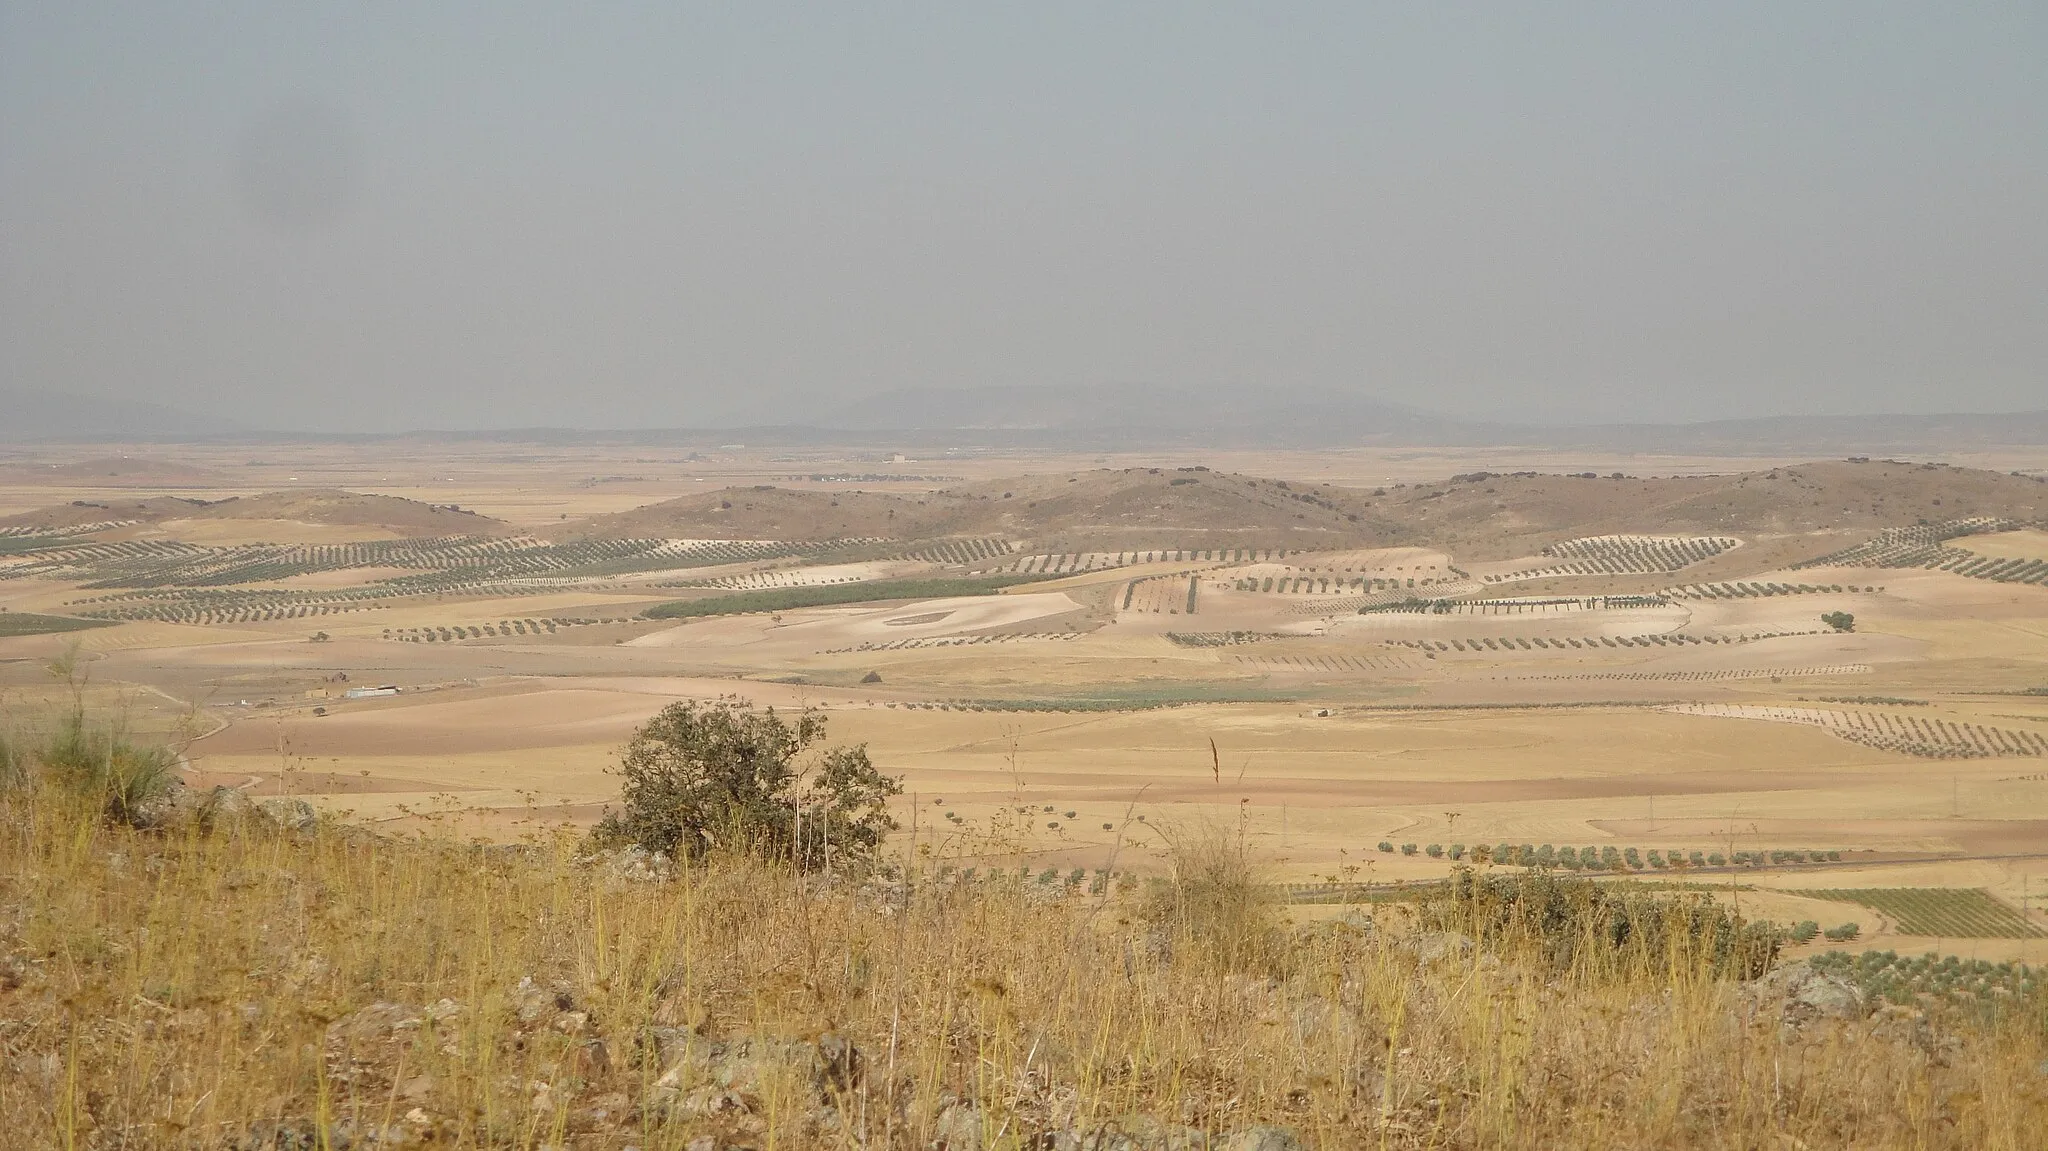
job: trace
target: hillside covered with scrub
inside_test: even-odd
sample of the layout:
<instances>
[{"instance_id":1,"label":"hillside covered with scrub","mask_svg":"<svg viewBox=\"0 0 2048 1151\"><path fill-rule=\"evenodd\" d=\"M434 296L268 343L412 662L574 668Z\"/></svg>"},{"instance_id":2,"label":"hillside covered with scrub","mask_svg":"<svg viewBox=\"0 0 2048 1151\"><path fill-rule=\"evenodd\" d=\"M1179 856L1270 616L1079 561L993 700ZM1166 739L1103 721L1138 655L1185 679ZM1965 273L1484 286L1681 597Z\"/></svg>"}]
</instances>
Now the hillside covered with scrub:
<instances>
[{"instance_id":1,"label":"hillside covered with scrub","mask_svg":"<svg viewBox=\"0 0 2048 1151\"><path fill-rule=\"evenodd\" d=\"M2048 1119L2042 990L2030 971L2006 970L1994 993L1915 997L1858 975L1888 966L1849 957L1772 967L1776 936L1696 892L1474 869L1428 889L1361 893L1351 905L1285 908L1233 827L1195 817L1159 832L1172 847L1164 874L1033 875L1028 866L972 871L929 836L878 814L889 787L856 752L834 751L807 793L767 768L720 793L763 834L720 838L687 821L610 820L595 838L535 834L522 844L492 847L434 831L397 839L322 817L298 801L177 787L176 755L74 713L42 726L12 716L0 762L0 1123L20 1147L1132 1148L1913 1147L2024 1148ZM627 813L688 772L663 751L714 733L784 738L783 757L824 736L806 715L787 728L707 727L715 711L689 711L642 730L628 751ZM639 843L665 833L682 863ZM850 836L843 855L805 836Z\"/></svg>"},{"instance_id":2,"label":"hillside covered with scrub","mask_svg":"<svg viewBox=\"0 0 2048 1151\"><path fill-rule=\"evenodd\" d=\"M1204 467L1104 469L982 481L926 493L805 490L768 485L712 490L548 529L558 538L887 539L992 536L1062 542L1075 549L1155 546L1162 539L1197 547L1249 546L1303 549L1424 545L1448 547L1476 559L1504 558L1557 537L1639 532L1743 530L1770 533L1861 530L1979 517L2031 522L2048 516L2048 485L2036 478L1976 469L1878 460L1821 462L1719 476L1636 477L1623 475L1471 472L1434 482L1359 489L1218 472Z\"/></svg>"}]
</instances>

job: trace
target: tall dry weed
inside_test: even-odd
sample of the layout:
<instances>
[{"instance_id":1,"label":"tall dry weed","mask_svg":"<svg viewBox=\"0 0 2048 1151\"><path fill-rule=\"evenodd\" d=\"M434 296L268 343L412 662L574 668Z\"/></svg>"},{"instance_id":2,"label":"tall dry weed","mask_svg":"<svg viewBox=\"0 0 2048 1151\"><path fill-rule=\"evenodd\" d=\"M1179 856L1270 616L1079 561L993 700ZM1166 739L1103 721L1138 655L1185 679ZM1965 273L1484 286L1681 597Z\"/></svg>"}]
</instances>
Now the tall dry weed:
<instances>
[{"instance_id":1,"label":"tall dry weed","mask_svg":"<svg viewBox=\"0 0 2048 1151\"><path fill-rule=\"evenodd\" d=\"M1245 833L1209 819L1198 819L1159 829L1168 846L1166 875L1144 884L1139 913L1178 959L1222 971L1267 973L1274 970L1283 953L1283 915L1273 877L1254 856Z\"/></svg>"}]
</instances>

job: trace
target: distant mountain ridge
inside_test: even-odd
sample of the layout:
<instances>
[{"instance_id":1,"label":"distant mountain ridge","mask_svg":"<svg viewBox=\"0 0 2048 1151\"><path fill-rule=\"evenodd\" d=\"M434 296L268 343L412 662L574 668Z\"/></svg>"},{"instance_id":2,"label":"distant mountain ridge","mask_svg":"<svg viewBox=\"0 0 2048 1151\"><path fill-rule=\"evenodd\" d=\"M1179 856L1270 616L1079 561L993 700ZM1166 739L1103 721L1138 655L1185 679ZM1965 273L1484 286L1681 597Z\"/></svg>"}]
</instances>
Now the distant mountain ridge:
<instances>
[{"instance_id":1,"label":"distant mountain ridge","mask_svg":"<svg viewBox=\"0 0 2048 1151\"><path fill-rule=\"evenodd\" d=\"M1329 388L1266 389L1254 386L1195 388L1128 385L1111 387L1024 386L959 389L919 388L888 391L838 408L817 421L821 429L860 431L961 431L1062 432L1070 434L1211 433L1228 429L1243 434L1315 434L1310 429L1336 426L1349 435L1439 437L1457 429L1488 426Z\"/></svg>"},{"instance_id":2,"label":"distant mountain ridge","mask_svg":"<svg viewBox=\"0 0 2048 1151\"><path fill-rule=\"evenodd\" d=\"M161 404L91 395L72 395L38 390L0 389L0 442L25 442L86 439L156 441L183 437L206 438L236 431L239 427L230 421Z\"/></svg>"},{"instance_id":3,"label":"distant mountain ridge","mask_svg":"<svg viewBox=\"0 0 2048 1151\"><path fill-rule=\"evenodd\" d=\"M1996 445L2048 445L2048 411L1992 414L1785 416L1678 423L1543 425L1455 417L1329 388L1121 386L1106 387L1025 387L894 390L831 410L815 423L818 432L981 433L1027 441L1063 438L1082 446L1128 443L1197 441L1218 446L1320 447L1366 445L1563 447L1613 450L1804 451L1852 450L1893 451Z\"/></svg>"},{"instance_id":4,"label":"distant mountain ridge","mask_svg":"<svg viewBox=\"0 0 2048 1151\"><path fill-rule=\"evenodd\" d=\"M852 400L795 404L762 400L752 410L759 422L692 427L429 429L390 434L337 434L242 429L222 420L160 405L38 392L0 392L0 442L66 441L303 440L355 442L414 438L516 443L658 444L699 447L739 442L758 447L824 445L914 448L967 447L1097 451L1123 448L1316 449L1351 447L1485 447L1731 455L1871 455L2048 446L2048 412L1761 417L1697 422L1548 425L1456 417L1329 387L1129 385L895 389ZM771 422L793 411L806 413L803 419Z\"/></svg>"}]
</instances>

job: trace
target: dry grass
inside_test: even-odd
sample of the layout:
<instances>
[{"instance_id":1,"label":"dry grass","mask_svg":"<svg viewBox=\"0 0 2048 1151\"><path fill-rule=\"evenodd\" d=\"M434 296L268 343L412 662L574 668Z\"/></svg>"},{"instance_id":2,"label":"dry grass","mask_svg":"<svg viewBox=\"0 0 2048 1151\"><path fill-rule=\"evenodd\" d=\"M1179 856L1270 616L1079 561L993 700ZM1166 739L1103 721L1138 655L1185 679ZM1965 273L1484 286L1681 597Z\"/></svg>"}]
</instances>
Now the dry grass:
<instances>
[{"instance_id":1,"label":"dry grass","mask_svg":"<svg viewBox=\"0 0 2048 1151\"><path fill-rule=\"evenodd\" d=\"M1861 1021L1787 1026L1683 949L1563 970L1517 951L1426 960L1395 931L1350 919L1291 928L1249 893L1258 874L1239 837L1190 835L1166 889L1046 899L1021 886L820 882L734 858L652 882L577 861L567 840L507 850L432 838L395 842L329 823L296 835L253 819L207 831L138 831L43 783L0 794L0 1128L17 1147L317 1146L367 1131L445 1146L680 1147L700 1136L751 1147L1053 1147L1047 1132L1148 1128L1137 1116L1219 1133L1266 1121L1293 1128L1307 1147L2020 1147L2032 1145L2048 1112L2039 1014L1914 1038ZM810 1040L850 1039L863 1057L814 1083L807 1063L771 1060L698 1091L706 1064L662 1081L677 1052L711 1039Z\"/></svg>"}]
</instances>

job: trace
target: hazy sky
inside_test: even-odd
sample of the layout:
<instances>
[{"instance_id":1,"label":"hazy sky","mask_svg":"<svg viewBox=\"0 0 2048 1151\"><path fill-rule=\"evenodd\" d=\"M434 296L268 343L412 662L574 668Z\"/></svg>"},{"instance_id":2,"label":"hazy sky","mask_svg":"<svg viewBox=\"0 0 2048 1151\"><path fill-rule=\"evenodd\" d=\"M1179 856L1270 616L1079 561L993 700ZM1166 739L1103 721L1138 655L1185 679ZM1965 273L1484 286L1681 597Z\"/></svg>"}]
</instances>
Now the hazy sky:
<instances>
[{"instance_id":1,"label":"hazy sky","mask_svg":"<svg viewBox=\"0 0 2048 1151\"><path fill-rule=\"evenodd\" d=\"M2044 409L2048 404L2048 4L1936 3L1159 4L572 4L0 2L0 386L148 397L270 427L672 426L778 409L799 420L822 404L896 387L1135 382L1340 387L1456 413L1517 418L1683 419L1796 412Z\"/></svg>"}]
</instances>

